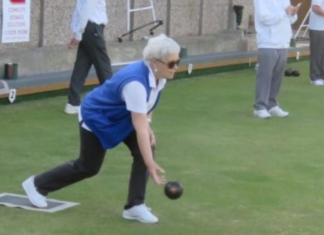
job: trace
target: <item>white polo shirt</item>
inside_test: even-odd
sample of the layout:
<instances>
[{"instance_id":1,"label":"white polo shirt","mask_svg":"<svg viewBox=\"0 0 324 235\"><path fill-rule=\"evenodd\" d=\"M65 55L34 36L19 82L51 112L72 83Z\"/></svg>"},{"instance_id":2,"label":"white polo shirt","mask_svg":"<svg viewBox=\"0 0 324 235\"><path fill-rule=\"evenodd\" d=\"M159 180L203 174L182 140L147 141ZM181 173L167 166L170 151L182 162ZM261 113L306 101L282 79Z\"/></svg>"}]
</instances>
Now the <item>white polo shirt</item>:
<instances>
[{"instance_id":1,"label":"white polo shirt","mask_svg":"<svg viewBox=\"0 0 324 235\"><path fill-rule=\"evenodd\" d=\"M136 113L147 114L153 107L156 102L158 97L158 93L164 88L167 81L165 78L158 80L158 85L152 70L148 65L149 71L149 85L151 88L150 94L147 94L146 88L141 83L137 81L133 81L128 83L123 87L122 92L122 97L126 104L126 109L132 112ZM81 109L78 114L79 123L82 121ZM82 127L90 131L91 131L89 127L84 123L82 123ZM150 98L147 100L147 96Z\"/></svg>"},{"instance_id":2,"label":"white polo shirt","mask_svg":"<svg viewBox=\"0 0 324 235\"><path fill-rule=\"evenodd\" d=\"M102 24L106 25L108 22L108 18L106 10L106 1L104 0L77 0L76 6L73 15L71 25L71 30L74 35L74 38L80 41L81 41L82 37L82 35L88 22L89 21L90 21L99 25Z\"/></svg>"},{"instance_id":3,"label":"white polo shirt","mask_svg":"<svg viewBox=\"0 0 324 235\"><path fill-rule=\"evenodd\" d=\"M137 113L148 113L153 107L158 97L158 93L163 89L166 83L166 79L164 78L159 80L158 84L156 84L156 80L152 71L150 67L148 65L149 69L149 86L151 87L151 91L149 95L147 93L145 88L141 83L137 81L133 81L125 85L122 91L122 96L126 103L126 107L129 111ZM148 102L147 99L147 94L149 96Z\"/></svg>"},{"instance_id":4,"label":"white polo shirt","mask_svg":"<svg viewBox=\"0 0 324 235\"><path fill-rule=\"evenodd\" d=\"M274 49L288 48L292 37L292 30L291 26L297 19L297 14L288 16L285 9L290 5L290 0L254 0L255 18L255 26L257 34L257 40L258 48L276 48Z\"/></svg>"},{"instance_id":5,"label":"white polo shirt","mask_svg":"<svg viewBox=\"0 0 324 235\"><path fill-rule=\"evenodd\" d=\"M311 10L310 14L309 25L309 29L311 30L315 30L324 31L324 16L319 15L314 12ZM324 0L312 0L311 6L315 5L320 6L323 10L324 8Z\"/></svg>"}]
</instances>

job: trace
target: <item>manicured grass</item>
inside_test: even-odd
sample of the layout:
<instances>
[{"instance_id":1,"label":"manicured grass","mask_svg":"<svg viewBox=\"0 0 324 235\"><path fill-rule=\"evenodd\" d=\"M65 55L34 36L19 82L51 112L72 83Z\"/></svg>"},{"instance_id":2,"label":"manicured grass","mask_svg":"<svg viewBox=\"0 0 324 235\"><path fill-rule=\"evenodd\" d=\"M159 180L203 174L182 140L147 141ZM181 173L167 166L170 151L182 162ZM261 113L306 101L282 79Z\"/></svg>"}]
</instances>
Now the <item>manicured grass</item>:
<instances>
[{"instance_id":1,"label":"manicured grass","mask_svg":"<svg viewBox=\"0 0 324 235\"><path fill-rule=\"evenodd\" d=\"M310 86L308 78L308 62L301 62L288 65L301 71L302 76L298 78L285 78L279 99L283 108L292 114L286 119L273 118L269 120L260 120L252 117L255 70L244 70L169 82L153 118L153 125L158 139L157 161L167 171L166 176L169 180L178 180L184 185L184 195L178 200L172 201L163 196L163 188L149 182L146 202L160 219L158 225L146 225L121 219L122 207L125 201L131 158L123 145L108 152L102 170L97 176L51 194L49 197L61 200L80 202L79 206L53 214L40 213L5 207L0 207L0 234L17 235L104 235L108 234L121 235L142 235L146 234L163 235L197 235L324 235L324 190L323 123L324 111L323 88ZM77 120L75 116L68 116L63 113L66 96L57 96L32 101L28 100L9 105L0 105L1 123L0 147L1 151L0 178L1 192L24 194L20 185L24 178L76 157L78 153L78 137Z\"/></svg>"}]
</instances>

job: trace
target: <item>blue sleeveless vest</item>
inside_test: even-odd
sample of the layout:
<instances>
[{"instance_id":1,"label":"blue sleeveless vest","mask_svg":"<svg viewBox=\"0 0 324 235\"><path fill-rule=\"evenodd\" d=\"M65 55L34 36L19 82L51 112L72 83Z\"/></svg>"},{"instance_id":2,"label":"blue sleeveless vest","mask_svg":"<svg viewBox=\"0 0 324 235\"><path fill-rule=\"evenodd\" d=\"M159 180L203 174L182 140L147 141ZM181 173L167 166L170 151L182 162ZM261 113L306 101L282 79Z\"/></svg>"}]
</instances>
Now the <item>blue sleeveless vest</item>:
<instances>
[{"instance_id":1,"label":"blue sleeveless vest","mask_svg":"<svg viewBox=\"0 0 324 235\"><path fill-rule=\"evenodd\" d=\"M138 81L145 86L147 93L147 102L148 100L151 89L149 85L149 69L143 60L126 66L113 75L113 77L100 86L91 91L83 100L81 106L81 113L83 121L99 139L104 149L111 149L123 141L134 129L131 119L131 112L126 109L126 104L122 97L122 88L128 83L132 81ZM160 97L161 92L160 91L156 102L150 112L154 109Z\"/></svg>"}]
</instances>

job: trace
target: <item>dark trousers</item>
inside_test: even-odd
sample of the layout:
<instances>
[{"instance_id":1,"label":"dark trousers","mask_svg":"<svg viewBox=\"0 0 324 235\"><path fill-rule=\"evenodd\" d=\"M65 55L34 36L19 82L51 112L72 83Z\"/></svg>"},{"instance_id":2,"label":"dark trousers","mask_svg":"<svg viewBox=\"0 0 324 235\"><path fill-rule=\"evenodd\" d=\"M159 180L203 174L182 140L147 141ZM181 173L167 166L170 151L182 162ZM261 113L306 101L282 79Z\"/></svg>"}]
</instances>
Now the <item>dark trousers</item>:
<instances>
[{"instance_id":1,"label":"dark trousers","mask_svg":"<svg viewBox=\"0 0 324 235\"><path fill-rule=\"evenodd\" d=\"M106 151L103 148L98 138L91 132L81 127L80 128L80 138L81 142L80 147L80 155L78 159L67 162L43 173L35 176L35 185L37 189L41 194L46 196L47 194L60 189L89 177L96 175L99 171L102 165ZM142 156L140 152L135 131L134 131L123 141L129 149L133 157L133 161L129 183L128 196L127 202L124 209L132 208L130 207L144 203L145 198L146 186L148 178L148 172Z\"/></svg>"},{"instance_id":2,"label":"dark trousers","mask_svg":"<svg viewBox=\"0 0 324 235\"><path fill-rule=\"evenodd\" d=\"M94 65L95 70L100 84L104 83L104 81L112 76L111 62L109 57L107 53L106 45L104 37L104 25L98 25L94 23L88 22L88 23L83 34L82 39L78 47L76 59L70 81L68 96L68 101L71 105L76 106L80 105L80 95L86 79L92 65Z\"/></svg>"},{"instance_id":3,"label":"dark trousers","mask_svg":"<svg viewBox=\"0 0 324 235\"><path fill-rule=\"evenodd\" d=\"M324 31L309 30L310 42L310 79L313 81L319 79L324 79Z\"/></svg>"}]
</instances>

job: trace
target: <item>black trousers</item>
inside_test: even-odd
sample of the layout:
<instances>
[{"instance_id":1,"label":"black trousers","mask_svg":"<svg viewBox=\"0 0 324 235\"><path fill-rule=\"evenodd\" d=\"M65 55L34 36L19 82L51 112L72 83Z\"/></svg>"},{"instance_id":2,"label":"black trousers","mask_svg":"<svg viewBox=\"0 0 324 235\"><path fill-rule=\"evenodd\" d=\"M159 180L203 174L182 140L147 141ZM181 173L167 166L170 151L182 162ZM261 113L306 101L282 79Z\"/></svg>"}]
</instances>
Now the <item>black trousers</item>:
<instances>
[{"instance_id":1,"label":"black trousers","mask_svg":"<svg viewBox=\"0 0 324 235\"><path fill-rule=\"evenodd\" d=\"M60 189L89 177L96 175L99 171L102 165L105 156L106 150L103 149L99 140L92 132L88 131L80 126L80 155L78 159L67 162L54 168L35 176L35 185L37 189L42 195L46 196L47 194ZM123 141L129 149L133 158L131 173L129 181L128 197L127 202L124 208L128 209L136 205L144 203L145 198L146 186L148 178L148 172L142 156L140 152L135 131L134 131Z\"/></svg>"},{"instance_id":2,"label":"black trousers","mask_svg":"<svg viewBox=\"0 0 324 235\"><path fill-rule=\"evenodd\" d=\"M100 84L104 83L105 80L110 78L112 75L111 61L107 53L106 45L104 37L104 25L98 25L92 22L88 22L82 37L82 39L78 47L76 59L70 81L68 96L68 102L72 105L76 106L80 105L81 100L80 95L86 79L92 65L94 65L95 70Z\"/></svg>"}]
</instances>

